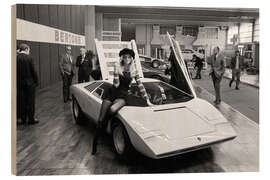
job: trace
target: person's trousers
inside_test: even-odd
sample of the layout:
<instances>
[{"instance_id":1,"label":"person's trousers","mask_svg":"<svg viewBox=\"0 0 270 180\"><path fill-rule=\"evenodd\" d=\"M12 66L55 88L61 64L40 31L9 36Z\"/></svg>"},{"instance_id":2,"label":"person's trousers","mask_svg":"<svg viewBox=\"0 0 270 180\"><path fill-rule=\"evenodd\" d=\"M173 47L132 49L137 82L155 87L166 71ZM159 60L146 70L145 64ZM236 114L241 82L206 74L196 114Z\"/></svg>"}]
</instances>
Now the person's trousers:
<instances>
[{"instance_id":1,"label":"person's trousers","mask_svg":"<svg viewBox=\"0 0 270 180\"><path fill-rule=\"evenodd\" d=\"M214 72L212 74L212 79L215 91L216 101L221 101L220 84L222 79L222 76L218 77L216 76Z\"/></svg>"},{"instance_id":2,"label":"person's trousers","mask_svg":"<svg viewBox=\"0 0 270 180\"><path fill-rule=\"evenodd\" d=\"M89 82L90 78L89 79L89 75L83 75L79 74L78 77L78 83Z\"/></svg>"},{"instance_id":3,"label":"person's trousers","mask_svg":"<svg viewBox=\"0 0 270 180\"><path fill-rule=\"evenodd\" d=\"M240 83L240 77L241 73L240 69L233 69L232 72L232 78L230 83L232 83L236 78L236 87L238 87Z\"/></svg>"},{"instance_id":4,"label":"person's trousers","mask_svg":"<svg viewBox=\"0 0 270 180\"><path fill-rule=\"evenodd\" d=\"M201 79L201 73L202 67L198 67L197 70L195 78L197 78Z\"/></svg>"},{"instance_id":5,"label":"person's trousers","mask_svg":"<svg viewBox=\"0 0 270 180\"><path fill-rule=\"evenodd\" d=\"M64 102L68 101L70 98L70 87L72 83L72 78L73 76L66 73L65 72L62 78L63 78L63 94Z\"/></svg>"},{"instance_id":6,"label":"person's trousers","mask_svg":"<svg viewBox=\"0 0 270 180\"><path fill-rule=\"evenodd\" d=\"M22 122L25 123L26 123L27 117L29 122L33 122L34 121L35 107L35 85L31 85L29 86L25 85L23 86L18 86L17 89L17 108L18 118L21 118Z\"/></svg>"}]
</instances>

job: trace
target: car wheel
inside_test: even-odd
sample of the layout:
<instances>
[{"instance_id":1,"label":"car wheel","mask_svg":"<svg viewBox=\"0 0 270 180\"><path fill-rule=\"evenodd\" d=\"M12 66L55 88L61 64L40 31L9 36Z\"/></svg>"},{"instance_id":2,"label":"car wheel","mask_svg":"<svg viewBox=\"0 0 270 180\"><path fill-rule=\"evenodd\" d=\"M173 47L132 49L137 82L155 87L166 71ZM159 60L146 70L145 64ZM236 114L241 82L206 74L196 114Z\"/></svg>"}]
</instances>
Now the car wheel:
<instances>
[{"instance_id":1,"label":"car wheel","mask_svg":"<svg viewBox=\"0 0 270 180\"><path fill-rule=\"evenodd\" d=\"M154 68L158 68L159 66L159 62L156 60L155 59L152 63L152 67Z\"/></svg>"},{"instance_id":2,"label":"car wheel","mask_svg":"<svg viewBox=\"0 0 270 180\"><path fill-rule=\"evenodd\" d=\"M84 120L83 112L82 112L80 107L76 99L73 97L72 100L72 104L73 116L76 124L77 124L81 125L85 123L85 118Z\"/></svg>"},{"instance_id":3,"label":"car wheel","mask_svg":"<svg viewBox=\"0 0 270 180\"><path fill-rule=\"evenodd\" d=\"M115 152L122 158L126 159L127 158L131 155L134 150L134 149L131 143L125 128L123 124L121 122L117 121L117 122L113 124L113 126L112 135Z\"/></svg>"}]
</instances>

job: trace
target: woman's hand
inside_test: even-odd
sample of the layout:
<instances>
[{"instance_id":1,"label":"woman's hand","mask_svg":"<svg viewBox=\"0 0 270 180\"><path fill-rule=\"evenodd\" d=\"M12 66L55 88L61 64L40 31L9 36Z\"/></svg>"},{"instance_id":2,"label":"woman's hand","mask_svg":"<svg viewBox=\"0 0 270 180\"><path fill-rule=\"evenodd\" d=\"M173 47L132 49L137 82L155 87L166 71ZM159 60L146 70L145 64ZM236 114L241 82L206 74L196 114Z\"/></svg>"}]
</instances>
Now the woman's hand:
<instances>
[{"instance_id":1,"label":"woman's hand","mask_svg":"<svg viewBox=\"0 0 270 180\"><path fill-rule=\"evenodd\" d=\"M147 97L146 102L147 100L147 105L149 106L153 106L153 105Z\"/></svg>"}]
</instances>

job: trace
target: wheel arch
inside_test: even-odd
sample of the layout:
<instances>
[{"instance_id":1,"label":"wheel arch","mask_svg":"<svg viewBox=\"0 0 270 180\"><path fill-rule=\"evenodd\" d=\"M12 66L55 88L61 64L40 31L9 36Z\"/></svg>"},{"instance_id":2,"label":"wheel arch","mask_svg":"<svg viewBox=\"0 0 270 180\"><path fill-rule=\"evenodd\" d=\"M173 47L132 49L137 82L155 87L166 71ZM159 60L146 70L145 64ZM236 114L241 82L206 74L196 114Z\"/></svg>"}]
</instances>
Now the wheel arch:
<instances>
[{"instance_id":1,"label":"wheel arch","mask_svg":"<svg viewBox=\"0 0 270 180\"><path fill-rule=\"evenodd\" d=\"M127 121L123 120L119 114L118 114L113 118L111 119L108 125L108 130L110 127L110 134L112 134L113 124L117 122L118 121L123 124L124 127L127 133L128 137L130 141L130 142L136 151L148 157L153 158L154 158L154 154L152 150L150 148L138 134L133 129L128 123Z\"/></svg>"}]
</instances>

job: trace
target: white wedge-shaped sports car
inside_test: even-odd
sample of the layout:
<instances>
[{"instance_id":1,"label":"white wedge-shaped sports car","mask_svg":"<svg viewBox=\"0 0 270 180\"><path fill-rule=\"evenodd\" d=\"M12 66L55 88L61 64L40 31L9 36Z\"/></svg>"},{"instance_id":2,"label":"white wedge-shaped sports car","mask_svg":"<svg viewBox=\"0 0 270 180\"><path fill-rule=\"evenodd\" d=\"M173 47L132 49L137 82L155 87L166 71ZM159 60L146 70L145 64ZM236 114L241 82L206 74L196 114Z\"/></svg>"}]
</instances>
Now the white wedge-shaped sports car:
<instances>
[{"instance_id":1,"label":"white wedge-shaped sports car","mask_svg":"<svg viewBox=\"0 0 270 180\"><path fill-rule=\"evenodd\" d=\"M117 154L123 156L129 155L134 149L148 157L156 159L172 156L204 148L208 147L215 144L234 139L236 134L230 123L216 108L206 101L197 97L189 77L182 60L179 45L171 40L179 65L180 70L184 79L183 89L180 89L159 80L147 78L141 78L151 102L153 106L148 106L146 102L140 97L140 93L136 83L132 84L127 99L127 104L114 116L109 118L107 132L112 135L113 143ZM74 118L77 124L82 124L87 118L97 123L103 96L103 92L112 85L111 81L106 79L106 74L102 72L103 80L95 81L86 83L76 84L71 87L73 102L72 106ZM102 47L97 45L98 54L100 58L99 47ZM105 68L101 67L103 72Z\"/></svg>"}]
</instances>

